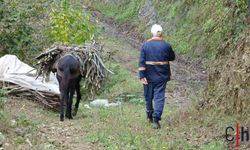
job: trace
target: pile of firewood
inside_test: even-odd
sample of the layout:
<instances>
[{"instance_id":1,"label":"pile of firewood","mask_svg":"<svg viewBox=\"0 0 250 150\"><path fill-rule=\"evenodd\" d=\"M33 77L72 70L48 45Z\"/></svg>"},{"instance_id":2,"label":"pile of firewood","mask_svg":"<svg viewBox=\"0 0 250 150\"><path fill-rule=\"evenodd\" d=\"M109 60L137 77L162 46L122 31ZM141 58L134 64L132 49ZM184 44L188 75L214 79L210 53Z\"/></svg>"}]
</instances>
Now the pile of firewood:
<instances>
[{"instance_id":1,"label":"pile of firewood","mask_svg":"<svg viewBox=\"0 0 250 150\"><path fill-rule=\"evenodd\" d=\"M102 46L94 42L90 43L86 43L82 46L68 46L64 45L58 46L53 46L38 56L37 55L38 62L37 77L41 75L46 79L44 80L48 80L49 78L50 73L55 69L56 64L59 59L60 58L66 54L70 54L76 57L79 61L81 65L80 71L82 76L83 76L84 82L84 87L88 92L89 90L90 96L93 96L97 90L101 87L101 84L104 79L107 75L107 73L113 73L108 69L106 68L102 60L100 53L102 49Z\"/></svg>"},{"instance_id":2,"label":"pile of firewood","mask_svg":"<svg viewBox=\"0 0 250 150\"><path fill-rule=\"evenodd\" d=\"M4 90L6 95L11 96L18 98L25 99L23 98L30 100L38 102L42 104L48 108L53 110L55 111L59 111L60 106L59 99L59 95L51 92L47 92L30 89L20 86L16 84L4 82L0 82L0 87Z\"/></svg>"},{"instance_id":3,"label":"pile of firewood","mask_svg":"<svg viewBox=\"0 0 250 150\"><path fill-rule=\"evenodd\" d=\"M49 75L56 70L55 69L57 63L60 58L67 54L75 56L79 61L81 66L80 68L80 72L83 78L83 83L84 89L87 93L87 98L92 98L96 92L101 86L102 81L107 77L108 73L113 73L106 68L103 61L101 56L102 52L102 45L93 42L91 43L86 43L82 46L71 46L63 45L53 46L42 53L35 58L38 60L36 70L37 68L36 75L35 72L31 73L34 69L29 72L25 73L21 73L22 75L26 75L36 80L39 76L39 80L50 80ZM24 80L18 82L18 80L12 80L15 82L7 81L2 80L4 81L0 81L0 88L2 88L7 95L24 99L32 100L42 104L46 107L53 110L58 111L60 107L59 94L52 90L44 91L38 88L30 87L29 89L29 82L27 82L26 86L21 85L26 81ZM41 76L44 78L42 79Z\"/></svg>"}]
</instances>

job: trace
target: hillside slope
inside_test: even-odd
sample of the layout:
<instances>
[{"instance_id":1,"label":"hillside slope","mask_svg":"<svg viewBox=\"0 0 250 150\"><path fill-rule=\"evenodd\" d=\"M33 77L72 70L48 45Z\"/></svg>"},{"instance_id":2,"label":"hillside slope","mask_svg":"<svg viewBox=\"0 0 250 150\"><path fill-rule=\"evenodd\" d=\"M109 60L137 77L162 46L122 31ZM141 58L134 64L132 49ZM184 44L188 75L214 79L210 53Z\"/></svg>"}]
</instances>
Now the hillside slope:
<instances>
[{"instance_id":1,"label":"hillside slope","mask_svg":"<svg viewBox=\"0 0 250 150\"><path fill-rule=\"evenodd\" d=\"M142 41L150 37L150 28L153 23L158 23L164 26L165 32L165 39L171 43L178 54L178 60L184 57L185 62L196 67L207 68L209 76L205 94L206 102L200 105L208 104L205 106L215 106L224 112L231 112L231 113L243 111L246 106L250 96L249 89L250 78L249 71L249 22L246 21L249 16L249 2L243 0L233 1L224 1L208 0L204 1L198 0L143 0L106 0L104 1L96 0L85 2L86 5L100 11L106 16L111 17L118 25L122 33L126 33L127 36Z\"/></svg>"}]
</instances>

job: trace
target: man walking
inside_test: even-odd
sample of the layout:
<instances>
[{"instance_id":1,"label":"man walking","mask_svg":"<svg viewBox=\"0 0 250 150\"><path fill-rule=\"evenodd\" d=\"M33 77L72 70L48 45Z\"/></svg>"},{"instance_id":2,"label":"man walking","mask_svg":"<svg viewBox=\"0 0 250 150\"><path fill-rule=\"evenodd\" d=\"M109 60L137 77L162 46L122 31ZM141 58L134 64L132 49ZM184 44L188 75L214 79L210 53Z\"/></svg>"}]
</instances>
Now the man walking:
<instances>
[{"instance_id":1,"label":"man walking","mask_svg":"<svg viewBox=\"0 0 250 150\"><path fill-rule=\"evenodd\" d=\"M170 79L171 73L170 68L169 61L173 61L175 58L175 54L170 44L166 42L162 39L163 31L162 27L156 24L151 27L152 38L143 44L141 51L139 62L139 74L140 80L144 87L144 91L146 110L147 118L149 122L153 122L153 128L156 129L160 128L159 120L161 120L161 116L163 111L165 100L165 94L166 84ZM152 104L154 99L154 105Z\"/></svg>"}]
</instances>

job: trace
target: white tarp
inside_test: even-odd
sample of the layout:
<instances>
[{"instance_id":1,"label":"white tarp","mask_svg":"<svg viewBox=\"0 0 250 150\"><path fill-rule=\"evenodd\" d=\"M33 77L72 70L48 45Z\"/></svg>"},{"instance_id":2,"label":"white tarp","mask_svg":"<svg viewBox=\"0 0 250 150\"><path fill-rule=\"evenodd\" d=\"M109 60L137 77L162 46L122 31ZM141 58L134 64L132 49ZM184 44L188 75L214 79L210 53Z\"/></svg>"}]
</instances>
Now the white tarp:
<instances>
[{"instance_id":1,"label":"white tarp","mask_svg":"<svg viewBox=\"0 0 250 150\"><path fill-rule=\"evenodd\" d=\"M60 93L59 90L58 82L54 74L51 73L49 82L42 82L42 77L40 77L36 80L35 81L36 75L36 71L35 69L19 60L15 55L6 55L0 58L0 80L16 84L22 87L39 91L50 92L52 92L58 94Z\"/></svg>"}]
</instances>

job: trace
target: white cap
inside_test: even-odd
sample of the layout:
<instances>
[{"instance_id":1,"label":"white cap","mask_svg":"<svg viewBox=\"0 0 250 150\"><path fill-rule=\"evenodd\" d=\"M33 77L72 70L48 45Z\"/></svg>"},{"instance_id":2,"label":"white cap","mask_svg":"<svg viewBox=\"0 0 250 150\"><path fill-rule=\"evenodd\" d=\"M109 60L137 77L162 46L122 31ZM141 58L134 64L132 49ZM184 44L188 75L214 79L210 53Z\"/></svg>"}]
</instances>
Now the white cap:
<instances>
[{"instance_id":1,"label":"white cap","mask_svg":"<svg viewBox=\"0 0 250 150\"><path fill-rule=\"evenodd\" d=\"M151 29L151 33L154 34L158 34L159 32L162 33L163 32L163 28L159 25L158 24L154 24Z\"/></svg>"}]
</instances>

